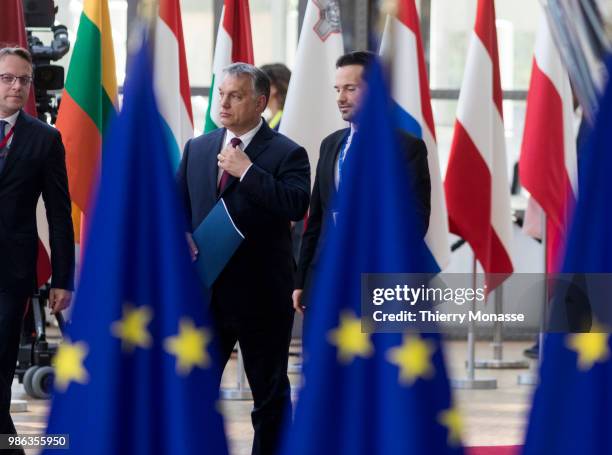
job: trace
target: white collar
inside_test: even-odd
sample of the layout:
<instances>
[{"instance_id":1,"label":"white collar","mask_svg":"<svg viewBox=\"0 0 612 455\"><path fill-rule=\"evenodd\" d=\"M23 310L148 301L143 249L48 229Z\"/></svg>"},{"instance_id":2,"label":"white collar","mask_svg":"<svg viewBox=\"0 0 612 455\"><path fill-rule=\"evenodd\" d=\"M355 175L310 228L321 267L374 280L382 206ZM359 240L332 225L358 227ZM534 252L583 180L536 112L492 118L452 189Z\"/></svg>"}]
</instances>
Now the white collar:
<instances>
[{"instance_id":1,"label":"white collar","mask_svg":"<svg viewBox=\"0 0 612 455\"><path fill-rule=\"evenodd\" d=\"M260 121L255 128L254 128L240 136L237 136L229 130L226 130L226 133L224 143L224 147L228 144L232 138L237 137L241 140L242 144L241 149L245 150L248 146L261 127L263 123L263 119L260 117Z\"/></svg>"},{"instance_id":2,"label":"white collar","mask_svg":"<svg viewBox=\"0 0 612 455\"><path fill-rule=\"evenodd\" d=\"M11 116L4 118L0 118L0 120L4 120L5 121L12 127L14 127L16 123L18 117L20 113L20 110L18 110L18 111L11 115Z\"/></svg>"}]
</instances>

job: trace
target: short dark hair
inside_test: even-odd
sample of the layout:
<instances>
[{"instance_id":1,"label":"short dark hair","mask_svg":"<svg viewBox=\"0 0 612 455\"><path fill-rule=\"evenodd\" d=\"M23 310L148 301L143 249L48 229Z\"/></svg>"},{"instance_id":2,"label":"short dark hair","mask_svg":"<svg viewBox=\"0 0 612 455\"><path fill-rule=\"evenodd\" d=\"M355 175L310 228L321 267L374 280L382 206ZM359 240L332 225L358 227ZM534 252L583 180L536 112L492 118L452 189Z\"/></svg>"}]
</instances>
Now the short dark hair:
<instances>
[{"instance_id":1,"label":"short dark hair","mask_svg":"<svg viewBox=\"0 0 612 455\"><path fill-rule=\"evenodd\" d=\"M228 66L223 69L223 74L235 76L246 75L251 79L252 86L255 93L258 96L264 95L266 99L266 105L270 97L270 79L261 69L249 64L241 62L237 62Z\"/></svg>"},{"instance_id":2,"label":"short dark hair","mask_svg":"<svg viewBox=\"0 0 612 455\"><path fill-rule=\"evenodd\" d=\"M0 49L0 60L8 56L16 56L21 58L27 61L32 67L32 59L31 55L29 51L21 47L4 47Z\"/></svg>"},{"instance_id":3,"label":"short dark hair","mask_svg":"<svg viewBox=\"0 0 612 455\"><path fill-rule=\"evenodd\" d=\"M370 51L353 51L339 57L336 63L336 68L352 65L360 65L366 70L374 60L377 55Z\"/></svg>"},{"instance_id":4,"label":"short dark hair","mask_svg":"<svg viewBox=\"0 0 612 455\"><path fill-rule=\"evenodd\" d=\"M284 107L286 97L291 76L291 72L287 66L282 63L273 63L260 66L260 69L267 74L271 82L271 84L275 86L278 92L280 100L281 108Z\"/></svg>"}]
</instances>

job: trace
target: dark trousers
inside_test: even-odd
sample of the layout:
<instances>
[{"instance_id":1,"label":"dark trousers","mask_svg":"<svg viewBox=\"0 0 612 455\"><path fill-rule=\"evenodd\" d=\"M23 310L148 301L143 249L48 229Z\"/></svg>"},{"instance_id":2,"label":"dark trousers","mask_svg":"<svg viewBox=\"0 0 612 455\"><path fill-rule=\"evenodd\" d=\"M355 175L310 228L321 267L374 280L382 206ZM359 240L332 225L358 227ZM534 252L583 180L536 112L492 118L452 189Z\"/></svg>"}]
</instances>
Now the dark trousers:
<instances>
[{"instance_id":1,"label":"dark trousers","mask_svg":"<svg viewBox=\"0 0 612 455\"><path fill-rule=\"evenodd\" d=\"M288 358L294 312L287 312L286 317L260 322L231 320L218 314L213 315L215 322L221 373L230 358L234 346L237 340L243 356L245 372L253 394L254 408L251 414L252 423L254 428L253 455L273 455L277 451L284 423L290 421L292 410L289 378L287 374Z\"/></svg>"},{"instance_id":2,"label":"dark trousers","mask_svg":"<svg viewBox=\"0 0 612 455\"><path fill-rule=\"evenodd\" d=\"M10 415L11 387L15 371L21 330L26 301L26 297L19 297L0 289L0 434L15 434L16 432L13 422Z\"/></svg>"}]
</instances>

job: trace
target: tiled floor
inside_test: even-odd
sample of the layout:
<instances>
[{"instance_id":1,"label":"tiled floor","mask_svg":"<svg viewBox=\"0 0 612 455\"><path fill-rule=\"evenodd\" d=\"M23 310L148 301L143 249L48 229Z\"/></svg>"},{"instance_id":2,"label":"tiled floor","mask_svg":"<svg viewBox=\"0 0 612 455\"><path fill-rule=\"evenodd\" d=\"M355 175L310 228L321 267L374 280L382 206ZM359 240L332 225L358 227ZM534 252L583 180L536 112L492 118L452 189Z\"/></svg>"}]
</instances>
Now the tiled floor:
<instances>
[{"instance_id":1,"label":"tiled floor","mask_svg":"<svg viewBox=\"0 0 612 455\"><path fill-rule=\"evenodd\" d=\"M463 416L465 429L464 440L465 445L508 445L521 444L531 399L532 387L517 385L517 375L528 370L477 370L476 377L488 377L497 379L499 387L495 390L455 390L455 397ZM232 455L245 455L250 454L252 431L250 418L251 402L247 401L224 401L222 406ZM13 385L13 399L27 400L28 412L12 414L19 433L41 434L44 430L48 406L48 401L34 400L26 396L21 385L15 381ZM459 378L465 375L464 365L466 353L466 343L453 341L445 343L449 373L452 378ZM522 350L530 344L522 342L506 342L505 347L505 358L514 360L522 359ZM223 382L224 387L234 387L236 380L236 362L234 358L227 367ZM477 359L491 358L491 350L488 342L480 342L477 346ZM292 385L299 385L299 375L291 374ZM28 455L36 455L37 451L27 451ZM291 358L289 363L294 363L297 358Z\"/></svg>"}]
</instances>

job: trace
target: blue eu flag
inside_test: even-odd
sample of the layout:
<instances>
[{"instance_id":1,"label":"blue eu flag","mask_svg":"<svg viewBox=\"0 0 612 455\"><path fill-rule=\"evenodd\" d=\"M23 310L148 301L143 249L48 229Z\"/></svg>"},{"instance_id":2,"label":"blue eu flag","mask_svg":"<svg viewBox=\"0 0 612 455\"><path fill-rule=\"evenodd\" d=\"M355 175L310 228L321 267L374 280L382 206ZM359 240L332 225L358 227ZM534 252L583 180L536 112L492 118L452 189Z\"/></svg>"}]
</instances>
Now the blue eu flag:
<instances>
[{"instance_id":1,"label":"blue eu flag","mask_svg":"<svg viewBox=\"0 0 612 455\"><path fill-rule=\"evenodd\" d=\"M609 428L612 417L612 369L610 335L611 326L599 326L598 307L602 302L609 309L610 300L585 302L592 308L593 333L549 334L545 341L540 384L535 395L523 454L607 454L612 453L612 433ZM586 144L580 169L579 196L567 245L563 271L581 277L587 284L594 281L601 284L602 277L588 274L612 272L612 212L609 207L612 196L612 153L612 83L609 83L600 105L600 110L592 133ZM599 300L608 293L587 293ZM612 59L608 64L608 72L612 71Z\"/></svg>"},{"instance_id":2,"label":"blue eu flag","mask_svg":"<svg viewBox=\"0 0 612 455\"><path fill-rule=\"evenodd\" d=\"M367 90L360 115L357 120L358 132L344 164L342 180L335 205L337 212L336 223L330 218L306 320L307 330L303 388L298 401L294 423L286 436L282 453L287 455L332 454L370 455L381 454L461 454L460 417L452 402L439 339L435 335L387 333L362 333L360 299L362 273L437 273L437 267L419 232L409 184L405 156L398 146L389 91L380 64L375 61L368 73Z\"/></svg>"},{"instance_id":3,"label":"blue eu flag","mask_svg":"<svg viewBox=\"0 0 612 455\"><path fill-rule=\"evenodd\" d=\"M217 411L218 374L211 356L211 328L205 317L205 305L186 245L184 212L177 194L167 147L152 87L152 64L147 41L134 55L125 86L123 111L112 125L104 147L101 178L70 329L56 356L55 391L48 428L48 434L70 434L70 454L227 454L227 448L221 414Z\"/></svg>"}]
</instances>

